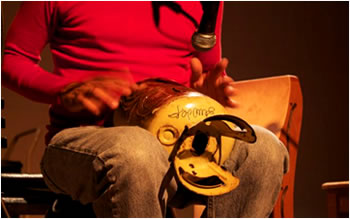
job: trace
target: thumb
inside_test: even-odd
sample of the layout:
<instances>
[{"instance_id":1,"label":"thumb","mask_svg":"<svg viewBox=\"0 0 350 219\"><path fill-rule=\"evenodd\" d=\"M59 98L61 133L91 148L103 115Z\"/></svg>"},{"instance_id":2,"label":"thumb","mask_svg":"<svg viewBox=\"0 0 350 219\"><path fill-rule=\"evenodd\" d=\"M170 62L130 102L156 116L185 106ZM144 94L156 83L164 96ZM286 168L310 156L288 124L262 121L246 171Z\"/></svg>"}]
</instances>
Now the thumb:
<instances>
[{"instance_id":1,"label":"thumb","mask_svg":"<svg viewBox=\"0 0 350 219\"><path fill-rule=\"evenodd\" d=\"M190 80L191 85L192 85L197 81L199 80L201 75L202 75L203 68L201 63L199 59L197 58L192 58L190 62L192 72Z\"/></svg>"}]
</instances>

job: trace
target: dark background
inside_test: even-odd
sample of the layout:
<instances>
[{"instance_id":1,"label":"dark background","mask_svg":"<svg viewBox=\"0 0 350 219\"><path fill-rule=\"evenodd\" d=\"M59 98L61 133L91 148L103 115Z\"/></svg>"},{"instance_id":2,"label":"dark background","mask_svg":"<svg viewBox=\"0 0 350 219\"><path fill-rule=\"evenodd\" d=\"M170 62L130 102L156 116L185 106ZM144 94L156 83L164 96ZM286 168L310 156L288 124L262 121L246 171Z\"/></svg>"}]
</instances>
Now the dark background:
<instances>
[{"instance_id":1,"label":"dark background","mask_svg":"<svg viewBox=\"0 0 350 219\"><path fill-rule=\"evenodd\" d=\"M288 74L293 74L299 77L303 93L304 103L303 121L298 155L295 184L295 217L327 217L326 200L326 193L321 188L321 184L328 181L341 181L349 179L349 43L349 7L348 2L342 2L225 2L223 29L223 56L228 57L230 61L228 72L236 80L242 80ZM39 104L29 101L2 87L1 95L5 100L5 108L1 114L6 117L7 127L1 132L11 140L16 133L32 128L37 127L42 130L38 146L34 149L29 162L24 162L24 170L28 172L39 172L39 162L44 149L43 138L47 121L47 105ZM13 160L26 161L29 146L35 135L29 135L18 142L17 146L9 158ZM2 2L3 8L4 27L2 37L6 32L19 6L19 2ZM43 52L43 60L41 65L48 70L52 69L52 64L47 47ZM2 149L2 159L7 151Z\"/></svg>"}]
</instances>

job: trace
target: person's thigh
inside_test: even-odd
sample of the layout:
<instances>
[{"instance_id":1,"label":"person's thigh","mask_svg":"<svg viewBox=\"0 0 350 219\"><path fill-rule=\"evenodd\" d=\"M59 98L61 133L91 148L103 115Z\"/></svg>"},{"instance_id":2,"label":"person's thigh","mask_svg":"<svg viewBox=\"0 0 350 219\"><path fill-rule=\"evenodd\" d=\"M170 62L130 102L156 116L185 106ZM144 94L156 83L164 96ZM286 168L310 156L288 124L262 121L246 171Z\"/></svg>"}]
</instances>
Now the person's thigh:
<instances>
[{"instance_id":1,"label":"person's thigh","mask_svg":"<svg viewBox=\"0 0 350 219\"><path fill-rule=\"evenodd\" d=\"M280 190L283 176L288 170L288 152L282 142L271 132L264 128L257 126L253 126L257 136L257 141L251 144L237 140L228 160L225 161L224 166L240 179L240 185L230 193L210 199L210 205L214 207L211 212L207 212L212 216L219 217L268 217L273 208Z\"/></svg>"},{"instance_id":2,"label":"person's thigh","mask_svg":"<svg viewBox=\"0 0 350 219\"><path fill-rule=\"evenodd\" d=\"M48 185L50 189L57 193L69 194L74 200L78 200L85 204L95 200L112 184L118 179L123 180L129 177L128 175L133 176L133 180L146 181L142 178L148 178L158 182L168 169L169 165L167 159L169 154L159 143L154 136L147 131L138 127L115 127L107 128L92 126L67 129L55 135L46 149L42 159L41 166L45 181Z\"/></svg>"}]
</instances>

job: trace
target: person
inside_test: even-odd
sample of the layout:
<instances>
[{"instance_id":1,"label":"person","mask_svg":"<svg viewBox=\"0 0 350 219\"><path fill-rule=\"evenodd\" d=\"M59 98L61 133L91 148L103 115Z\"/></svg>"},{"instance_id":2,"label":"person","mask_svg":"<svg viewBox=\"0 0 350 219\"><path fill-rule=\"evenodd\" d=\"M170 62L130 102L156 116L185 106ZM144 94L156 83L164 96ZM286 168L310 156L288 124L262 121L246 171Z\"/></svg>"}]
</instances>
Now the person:
<instances>
[{"instance_id":1,"label":"person","mask_svg":"<svg viewBox=\"0 0 350 219\"><path fill-rule=\"evenodd\" d=\"M23 2L8 32L5 44L2 66L2 85L34 101L50 104L48 132L46 136L47 146L41 162L42 173L46 183L52 191L68 195L84 204L91 203L97 217L163 217L162 210L157 196L160 184L169 166L167 153L154 136L144 129L133 126L113 127L108 123L111 113L118 108L120 98L131 94L138 86L135 82L155 77L165 78L193 88L217 100L225 106L238 107L234 99L235 91L233 79L226 74L228 60L221 57L221 30L223 14L223 3L220 3L215 31L218 43L208 52L196 52L191 45L191 37L198 26L203 12L200 2L106 2L102 1L72 2L47 1L45 2ZM253 126L257 136L257 142L251 145L237 140L230 156L225 162L225 167L241 180L238 188L228 194L207 198L207 217L267 217L271 212L281 187L282 178L288 167L288 154L282 143L270 132L258 126ZM54 63L53 71L49 72L38 65L42 49L49 43ZM177 187L176 182L172 182L166 192L166 201L170 206L173 201ZM184 194L183 200L191 199L196 200L196 196Z\"/></svg>"}]
</instances>

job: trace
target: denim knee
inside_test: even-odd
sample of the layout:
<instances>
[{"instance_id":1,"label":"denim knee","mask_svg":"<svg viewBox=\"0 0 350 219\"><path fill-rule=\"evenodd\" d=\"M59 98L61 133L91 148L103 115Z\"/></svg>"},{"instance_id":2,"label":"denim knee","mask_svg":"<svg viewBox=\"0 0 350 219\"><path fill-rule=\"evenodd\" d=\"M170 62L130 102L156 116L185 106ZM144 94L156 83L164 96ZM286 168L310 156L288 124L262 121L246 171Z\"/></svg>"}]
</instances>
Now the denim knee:
<instances>
[{"instance_id":1,"label":"denim knee","mask_svg":"<svg viewBox=\"0 0 350 219\"><path fill-rule=\"evenodd\" d=\"M257 136L257 142L252 146L254 147L251 152L251 156L252 155L256 156L256 160L260 160L260 164L267 165L271 168L275 168L279 169L282 168L283 174L287 172L289 168L289 157L288 152L286 148L283 143L279 140L277 136L270 131L262 127L258 126L253 126Z\"/></svg>"},{"instance_id":2,"label":"denim knee","mask_svg":"<svg viewBox=\"0 0 350 219\"><path fill-rule=\"evenodd\" d=\"M262 170L266 168L271 169L277 168L278 169L283 169L283 173L287 173L289 161L288 152L283 144L277 137L277 136L268 130L262 127L252 125L253 128L256 134L257 138L256 143L248 143L238 140L236 140L235 144L231 153L229 157L224 164L227 169L231 170L234 174L238 172L241 167L247 165L252 165L255 167L254 170Z\"/></svg>"},{"instance_id":3,"label":"denim knee","mask_svg":"<svg viewBox=\"0 0 350 219\"><path fill-rule=\"evenodd\" d=\"M218 217L265 217L269 215L274 205L281 187L283 174L288 170L288 152L282 142L271 132L263 127L253 126L258 140L252 144L241 141L236 141L232 152L229 158L224 164L227 169L232 171L233 174L239 178L240 182L239 186L231 192L213 199L213 206L208 208L208 214Z\"/></svg>"},{"instance_id":4,"label":"denim knee","mask_svg":"<svg viewBox=\"0 0 350 219\"><path fill-rule=\"evenodd\" d=\"M161 210L158 197L159 189L165 174L169 167L167 159L168 153L152 134L142 129L135 127L125 127L122 129L110 129L106 135L110 136L110 141L114 142L109 148L98 155L98 163L105 171L105 176L109 181L102 196L93 203L94 208L97 215L105 217L112 217L105 211L106 205L110 206L111 211L113 217L135 217L156 215L161 216ZM117 136L113 134L117 131ZM134 208L139 208L136 212ZM150 208L145 206L153 206Z\"/></svg>"}]
</instances>

